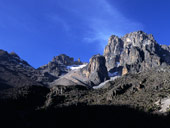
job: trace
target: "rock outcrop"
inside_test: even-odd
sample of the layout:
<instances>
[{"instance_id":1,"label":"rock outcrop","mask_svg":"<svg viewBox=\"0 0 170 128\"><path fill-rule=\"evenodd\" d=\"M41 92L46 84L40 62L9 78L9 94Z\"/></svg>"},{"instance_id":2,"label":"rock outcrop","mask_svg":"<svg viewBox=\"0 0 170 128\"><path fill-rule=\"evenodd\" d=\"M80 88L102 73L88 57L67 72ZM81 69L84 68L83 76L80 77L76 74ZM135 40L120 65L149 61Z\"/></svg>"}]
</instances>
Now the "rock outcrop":
<instances>
[{"instance_id":1,"label":"rock outcrop","mask_svg":"<svg viewBox=\"0 0 170 128\"><path fill-rule=\"evenodd\" d=\"M159 45L151 34L147 34L141 31L137 31L139 32L135 32L128 34L127 34L121 38L120 38L116 36L111 36L109 39L108 45L106 46L104 51L104 55L106 59L106 64L108 71L109 71L113 72L118 70L120 75L121 75L125 74L129 72L134 73L162 65L169 65L170 63L170 51L168 46L164 45Z\"/></svg>"},{"instance_id":2,"label":"rock outcrop","mask_svg":"<svg viewBox=\"0 0 170 128\"><path fill-rule=\"evenodd\" d=\"M89 63L87 68L86 75L88 77L89 81L90 81L95 85L97 85L101 83L102 82L103 82L109 78L108 75L107 69L105 65L105 60L104 56L98 55L93 56L90 60L90 63Z\"/></svg>"}]
</instances>

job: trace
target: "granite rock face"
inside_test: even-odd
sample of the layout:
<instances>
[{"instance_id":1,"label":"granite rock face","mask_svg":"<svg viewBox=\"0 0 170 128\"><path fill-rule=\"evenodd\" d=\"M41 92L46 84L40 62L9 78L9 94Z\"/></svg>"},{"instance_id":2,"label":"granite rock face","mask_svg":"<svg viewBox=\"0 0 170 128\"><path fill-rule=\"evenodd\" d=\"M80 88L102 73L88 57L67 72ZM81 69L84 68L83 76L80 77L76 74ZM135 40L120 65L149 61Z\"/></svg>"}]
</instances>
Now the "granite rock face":
<instances>
[{"instance_id":1,"label":"granite rock face","mask_svg":"<svg viewBox=\"0 0 170 128\"><path fill-rule=\"evenodd\" d=\"M88 63L85 67L75 70L71 71L62 77L52 83L51 86L58 85L64 85L66 86L71 85L75 85L90 86L94 86L98 85L102 82L103 82L108 79L109 79L107 69L105 65L105 60L104 56L98 55L94 55L90 60L89 65Z\"/></svg>"},{"instance_id":2,"label":"granite rock face","mask_svg":"<svg viewBox=\"0 0 170 128\"><path fill-rule=\"evenodd\" d=\"M109 39L108 45L106 46L104 51L104 55L106 59L106 64L108 71L109 71L113 72L118 70L119 74L123 75L129 72L134 73L146 70L155 67L162 65L169 65L170 63L170 49L168 46L164 45L159 45L151 34L147 34L141 31L130 33L120 38L116 36L111 36Z\"/></svg>"},{"instance_id":3,"label":"granite rock face","mask_svg":"<svg viewBox=\"0 0 170 128\"><path fill-rule=\"evenodd\" d=\"M87 72L87 76L91 82L95 85L101 84L100 83L105 81L105 80L109 79L107 69L105 65L105 60L104 56L98 55L93 56L90 60L90 63L88 65Z\"/></svg>"}]
</instances>

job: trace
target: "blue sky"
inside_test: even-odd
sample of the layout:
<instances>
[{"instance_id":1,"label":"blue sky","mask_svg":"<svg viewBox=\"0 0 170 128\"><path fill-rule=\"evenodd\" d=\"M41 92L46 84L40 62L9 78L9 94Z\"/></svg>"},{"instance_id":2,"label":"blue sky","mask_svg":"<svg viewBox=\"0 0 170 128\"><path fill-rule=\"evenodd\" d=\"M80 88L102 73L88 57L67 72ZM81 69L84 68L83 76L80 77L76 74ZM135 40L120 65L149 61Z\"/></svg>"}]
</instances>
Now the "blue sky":
<instances>
[{"instance_id":1,"label":"blue sky","mask_svg":"<svg viewBox=\"0 0 170 128\"><path fill-rule=\"evenodd\" d=\"M75 58L75 60L80 57L82 61L88 62L91 56L98 53L102 54L109 37L114 34L115 35L122 36L127 33L140 30L153 34L158 43L170 45L170 0L0 0L0 48L8 51L9 52L14 51L23 59L28 61L35 68L48 63L53 57L63 53Z\"/></svg>"}]
</instances>

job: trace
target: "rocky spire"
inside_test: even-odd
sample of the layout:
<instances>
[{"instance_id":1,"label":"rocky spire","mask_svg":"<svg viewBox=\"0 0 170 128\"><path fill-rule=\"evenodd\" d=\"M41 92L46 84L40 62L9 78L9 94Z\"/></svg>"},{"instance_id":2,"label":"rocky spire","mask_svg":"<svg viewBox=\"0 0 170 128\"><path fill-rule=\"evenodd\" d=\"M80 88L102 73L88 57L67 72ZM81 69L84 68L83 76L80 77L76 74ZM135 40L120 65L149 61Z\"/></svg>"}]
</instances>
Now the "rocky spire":
<instances>
[{"instance_id":1,"label":"rocky spire","mask_svg":"<svg viewBox=\"0 0 170 128\"><path fill-rule=\"evenodd\" d=\"M107 69L109 70L116 66L119 61L121 53L122 53L123 49L123 41L118 37L113 35L109 38L108 45L107 44L104 50L104 57L105 55Z\"/></svg>"},{"instance_id":2,"label":"rocky spire","mask_svg":"<svg viewBox=\"0 0 170 128\"><path fill-rule=\"evenodd\" d=\"M105 81L105 80L109 79L107 69L105 65L105 60L104 56L98 55L93 56L90 60L90 63L88 65L87 72L87 76L91 82L95 85L101 84L100 83Z\"/></svg>"}]
</instances>

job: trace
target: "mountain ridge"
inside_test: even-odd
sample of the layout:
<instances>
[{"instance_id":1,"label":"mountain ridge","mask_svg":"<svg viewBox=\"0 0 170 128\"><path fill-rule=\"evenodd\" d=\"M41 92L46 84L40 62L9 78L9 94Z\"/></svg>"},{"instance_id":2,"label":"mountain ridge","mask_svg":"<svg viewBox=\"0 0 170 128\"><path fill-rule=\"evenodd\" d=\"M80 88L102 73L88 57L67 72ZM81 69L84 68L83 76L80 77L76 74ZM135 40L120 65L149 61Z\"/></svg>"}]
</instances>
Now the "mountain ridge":
<instances>
[{"instance_id":1,"label":"mountain ridge","mask_svg":"<svg viewBox=\"0 0 170 128\"><path fill-rule=\"evenodd\" d=\"M54 57L48 64L41 66L36 69L31 66L25 61L20 58L15 52L9 53L5 51L0 50L0 54L1 64L6 67L10 69L10 65L12 67L12 71L21 72L34 81L44 85L51 86L60 85L64 84L65 85L83 85L96 86L112 77L118 76L122 76L128 73L136 73L150 69L162 65L166 66L170 64L170 47L166 45L159 45L154 38L152 34L148 34L142 31L133 32L123 35L125 36L120 37L113 35L109 38L108 43L105 48L103 53L104 59L100 61L92 61L92 59L96 57L94 56L90 59L89 64L81 62L79 58L76 62L73 57L70 57L64 54L59 55ZM89 73L95 74L96 69L102 71L100 72L105 72L104 75L97 76L100 74L97 74L89 77ZM90 63L97 63L92 67L95 68L91 73L90 69ZM102 69L106 66L108 73ZM98 79L99 82L93 83ZM63 83L63 81L68 81L68 82ZM20 68L14 68L18 66ZM102 64L102 66L98 65ZM85 71L85 67L87 67Z\"/></svg>"}]
</instances>

